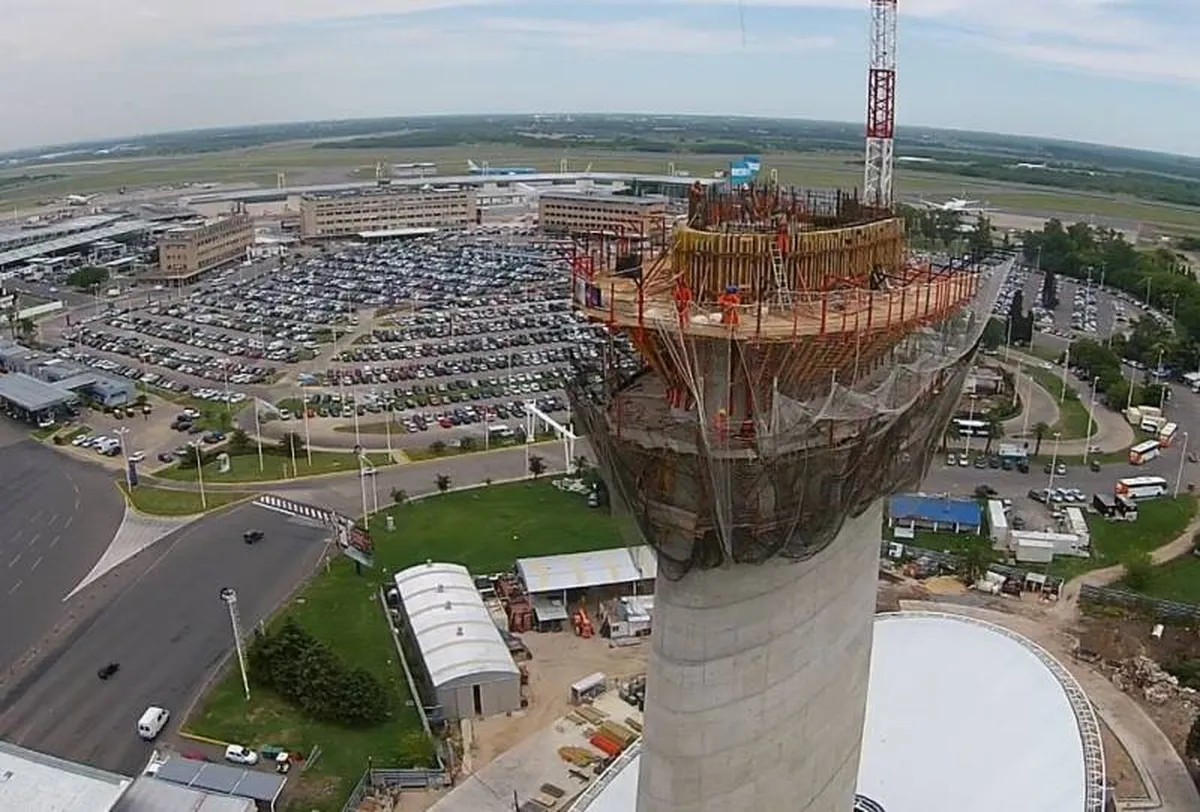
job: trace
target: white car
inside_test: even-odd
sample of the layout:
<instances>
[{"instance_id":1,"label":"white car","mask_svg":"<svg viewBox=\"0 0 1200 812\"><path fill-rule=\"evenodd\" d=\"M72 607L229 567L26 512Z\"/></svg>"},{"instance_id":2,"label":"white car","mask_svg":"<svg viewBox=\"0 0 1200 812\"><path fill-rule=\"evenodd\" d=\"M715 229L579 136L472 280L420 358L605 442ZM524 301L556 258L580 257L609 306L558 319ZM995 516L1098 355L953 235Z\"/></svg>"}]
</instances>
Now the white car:
<instances>
[{"instance_id":1,"label":"white car","mask_svg":"<svg viewBox=\"0 0 1200 812\"><path fill-rule=\"evenodd\" d=\"M145 459L146 455L144 451L138 451L128 456L128 461L135 463L141 462Z\"/></svg>"},{"instance_id":2,"label":"white car","mask_svg":"<svg viewBox=\"0 0 1200 812\"><path fill-rule=\"evenodd\" d=\"M235 744L229 744L225 751L225 759L231 762L246 765L253 765L257 763L259 758L257 752L243 746Z\"/></svg>"}]
</instances>

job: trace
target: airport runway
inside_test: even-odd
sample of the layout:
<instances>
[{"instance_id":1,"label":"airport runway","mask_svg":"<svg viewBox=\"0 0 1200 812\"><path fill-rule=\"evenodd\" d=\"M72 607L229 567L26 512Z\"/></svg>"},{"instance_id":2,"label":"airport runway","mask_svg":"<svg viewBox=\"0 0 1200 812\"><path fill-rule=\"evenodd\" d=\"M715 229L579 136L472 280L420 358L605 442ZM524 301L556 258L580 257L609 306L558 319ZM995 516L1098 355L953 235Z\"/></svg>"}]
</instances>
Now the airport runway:
<instances>
[{"instance_id":1,"label":"airport runway","mask_svg":"<svg viewBox=\"0 0 1200 812\"><path fill-rule=\"evenodd\" d=\"M27 428L0 417L0 449L4 496L0 503L0 618L5 619L0 637L0 685L5 672L69 610L62 601L100 558L120 525L125 507L110 473L67 457L29 438Z\"/></svg>"},{"instance_id":2,"label":"airport runway","mask_svg":"<svg viewBox=\"0 0 1200 812\"><path fill-rule=\"evenodd\" d=\"M171 730L175 728L210 672L232 648L228 611L217 595L222 586L237 588L242 621L247 630L279 604L318 561L324 545L325 531L250 505L192 524L137 555L95 587L101 588L113 578L119 586L108 602L0 697L0 738L26 747L131 776L144 766L153 746L138 739L134 724L148 705L160 705L172 711ZM120 673L105 683L99 680L96 670L112 660L121 663ZM242 543L241 532L252 527L263 530L267 538L252 547Z\"/></svg>"}]
</instances>

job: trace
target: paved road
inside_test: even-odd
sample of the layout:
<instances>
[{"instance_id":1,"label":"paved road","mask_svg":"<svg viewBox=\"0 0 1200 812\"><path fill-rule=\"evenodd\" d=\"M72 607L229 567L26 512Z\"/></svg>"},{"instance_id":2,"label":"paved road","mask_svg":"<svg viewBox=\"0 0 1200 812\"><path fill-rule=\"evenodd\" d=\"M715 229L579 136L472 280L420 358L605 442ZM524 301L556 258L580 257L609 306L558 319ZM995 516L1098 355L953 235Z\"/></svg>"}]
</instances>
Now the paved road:
<instances>
[{"instance_id":1,"label":"paved road","mask_svg":"<svg viewBox=\"0 0 1200 812\"><path fill-rule=\"evenodd\" d=\"M144 764L152 747L135 736L134 723L147 706L159 703L172 711L176 725L208 675L231 648L228 612L216 596L223 585L237 588L242 619L247 629L271 611L316 564L323 549L325 532L260 508L245 506L185 528L134 558L95 587L115 593L108 604L80 623L59 648L34 667L0 697L0 738L40 751L126 774L135 774ZM241 543L241 531L251 526L264 530L267 539L252 547ZM118 675L106 683L97 679L96 670L112 660L122 664Z\"/></svg>"},{"instance_id":2,"label":"paved road","mask_svg":"<svg viewBox=\"0 0 1200 812\"><path fill-rule=\"evenodd\" d=\"M114 486L111 473L63 456L29 438L26 429L0 417L0 456L5 490L0 503L0 653L0 684L6 671L51 628L66 609L62 600L98 561L119 527L125 506Z\"/></svg>"}]
</instances>

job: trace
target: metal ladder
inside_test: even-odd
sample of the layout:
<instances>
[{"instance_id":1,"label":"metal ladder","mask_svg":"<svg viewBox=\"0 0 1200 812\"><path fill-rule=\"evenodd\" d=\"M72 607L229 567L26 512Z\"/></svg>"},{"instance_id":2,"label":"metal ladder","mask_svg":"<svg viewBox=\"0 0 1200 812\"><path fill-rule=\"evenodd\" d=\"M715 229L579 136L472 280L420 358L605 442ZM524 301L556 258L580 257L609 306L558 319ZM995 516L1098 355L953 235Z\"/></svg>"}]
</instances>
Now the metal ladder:
<instances>
[{"instance_id":1,"label":"metal ladder","mask_svg":"<svg viewBox=\"0 0 1200 812\"><path fill-rule=\"evenodd\" d=\"M780 305L789 308L793 305L791 292L787 287L787 281L785 277L784 260L781 250L777 244L771 244L771 260L776 292Z\"/></svg>"}]
</instances>

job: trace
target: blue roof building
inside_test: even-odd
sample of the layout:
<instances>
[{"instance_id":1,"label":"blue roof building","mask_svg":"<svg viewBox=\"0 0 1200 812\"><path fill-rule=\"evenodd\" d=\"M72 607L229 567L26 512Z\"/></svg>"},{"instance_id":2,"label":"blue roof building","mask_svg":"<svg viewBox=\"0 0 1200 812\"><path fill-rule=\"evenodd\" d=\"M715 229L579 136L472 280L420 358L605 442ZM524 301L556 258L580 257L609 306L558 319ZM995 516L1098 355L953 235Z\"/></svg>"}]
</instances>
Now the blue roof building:
<instances>
[{"instance_id":1,"label":"blue roof building","mask_svg":"<svg viewBox=\"0 0 1200 812\"><path fill-rule=\"evenodd\" d=\"M891 496L888 509L889 526L931 530L935 532L980 533L983 525L983 514L979 503L970 499L916 495Z\"/></svg>"}]
</instances>

